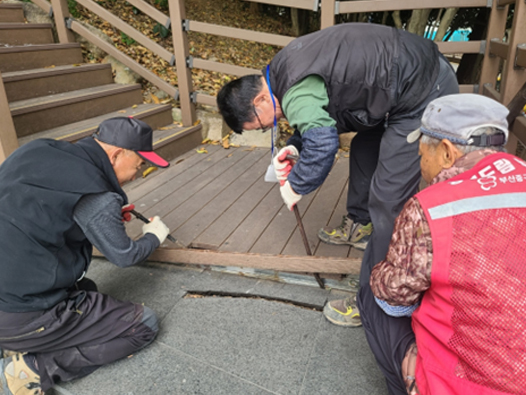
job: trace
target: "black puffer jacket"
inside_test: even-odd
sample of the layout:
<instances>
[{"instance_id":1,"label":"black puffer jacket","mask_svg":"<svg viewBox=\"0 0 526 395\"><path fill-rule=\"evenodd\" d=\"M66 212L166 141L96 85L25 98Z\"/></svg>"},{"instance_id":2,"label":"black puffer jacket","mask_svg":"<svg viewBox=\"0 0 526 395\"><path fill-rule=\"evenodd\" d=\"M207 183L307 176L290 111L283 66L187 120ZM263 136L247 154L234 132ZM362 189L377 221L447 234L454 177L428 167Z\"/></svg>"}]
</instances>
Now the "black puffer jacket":
<instances>
[{"instance_id":1,"label":"black puffer jacket","mask_svg":"<svg viewBox=\"0 0 526 395\"><path fill-rule=\"evenodd\" d=\"M270 64L270 79L272 91L281 103L285 94L293 85L309 75L318 75L324 79L328 91L329 101L328 111L331 117L336 120L338 133L367 130L384 121L388 115L394 115L417 106L427 97L438 75L439 69L439 52L436 44L431 41L407 32L381 25L358 23L350 23L335 26L295 39L277 54Z\"/></svg>"}]
</instances>

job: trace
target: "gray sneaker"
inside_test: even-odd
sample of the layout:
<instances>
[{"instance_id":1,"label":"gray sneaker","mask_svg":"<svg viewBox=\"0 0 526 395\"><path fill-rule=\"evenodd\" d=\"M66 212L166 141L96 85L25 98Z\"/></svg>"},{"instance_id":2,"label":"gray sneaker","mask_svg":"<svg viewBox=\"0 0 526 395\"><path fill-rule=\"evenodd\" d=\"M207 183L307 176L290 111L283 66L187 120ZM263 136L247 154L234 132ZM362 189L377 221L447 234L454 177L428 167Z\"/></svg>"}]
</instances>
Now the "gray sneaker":
<instances>
[{"instance_id":1,"label":"gray sneaker","mask_svg":"<svg viewBox=\"0 0 526 395\"><path fill-rule=\"evenodd\" d=\"M323 313L326 319L336 325L350 327L358 327L362 325L360 314L355 302L355 296L352 296L345 299L331 301L326 304L323 310Z\"/></svg>"},{"instance_id":2,"label":"gray sneaker","mask_svg":"<svg viewBox=\"0 0 526 395\"><path fill-rule=\"evenodd\" d=\"M344 216L339 227L332 229L329 227L325 227L319 230L318 235L319 239L327 244L340 245L350 245L361 250L365 250L371 234L372 232L372 223L368 223L366 226L358 223L354 223L348 216Z\"/></svg>"}]
</instances>

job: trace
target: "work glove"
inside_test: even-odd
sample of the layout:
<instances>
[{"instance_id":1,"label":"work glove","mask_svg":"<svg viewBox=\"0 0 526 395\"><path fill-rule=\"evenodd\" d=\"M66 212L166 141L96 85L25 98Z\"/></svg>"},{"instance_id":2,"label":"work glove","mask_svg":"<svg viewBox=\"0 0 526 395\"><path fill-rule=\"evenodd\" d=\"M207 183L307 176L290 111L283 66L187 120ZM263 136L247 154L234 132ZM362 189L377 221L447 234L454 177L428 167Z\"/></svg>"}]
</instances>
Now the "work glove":
<instances>
[{"instance_id":1,"label":"work glove","mask_svg":"<svg viewBox=\"0 0 526 395\"><path fill-rule=\"evenodd\" d=\"M293 156L297 158L299 157L299 153L297 149L293 145L288 145L280 150L277 154L273 159L273 164L276 174L277 179L279 180L281 185L283 185L296 161L296 159L287 159L287 155Z\"/></svg>"},{"instance_id":2,"label":"work glove","mask_svg":"<svg viewBox=\"0 0 526 395\"><path fill-rule=\"evenodd\" d=\"M285 181L283 185L280 188L280 192L283 199L289 210L292 211L294 206L298 203L302 196L298 194L293 190L288 181Z\"/></svg>"},{"instance_id":3,"label":"work glove","mask_svg":"<svg viewBox=\"0 0 526 395\"><path fill-rule=\"evenodd\" d=\"M159 240L161 245L163 243L170 232L169 228L162 222L159 216L156 216L150 219L150 223L143 225L142 230L144 235L148 233L154 234Z\"/></svg>"},{"instance_id":4,"label":"work glove","mask_svg":"<svg viewBox=\"0 0 526 395\"><path fill-rule=\"evenodd\" d=\"M127 222L131 221L132 217L131 210L134 210L135 208L136 207L132 204L128 204L123 206L122 207L121 211L122 217L122 222Z\"/></svg>"}]
</instances>

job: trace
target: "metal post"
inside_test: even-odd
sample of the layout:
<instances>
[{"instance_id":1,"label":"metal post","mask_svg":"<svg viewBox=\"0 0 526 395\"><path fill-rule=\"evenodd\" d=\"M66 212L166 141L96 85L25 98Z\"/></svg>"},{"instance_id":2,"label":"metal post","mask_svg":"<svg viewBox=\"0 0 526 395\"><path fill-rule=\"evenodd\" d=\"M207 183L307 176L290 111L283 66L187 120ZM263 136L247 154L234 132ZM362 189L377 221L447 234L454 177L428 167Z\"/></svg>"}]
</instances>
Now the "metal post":
<instances>
[{"instance_id":1,"label":"metal post","mask_svg":"<svg viewBox=\"0 0 526 395\"><path fill-rule=\"evenodd\" d=\"M184 126L191 126L197 120L195 106L191 99L191 95L193 91L193 86L192 82L191 71L187 64L187 59L189 55L189 49L187 33L183 28L183 23L186 19L184 0L169 0L169 10L170 16L176 67L178 80L179 97L181 109L182 121Z\"/></svg>"},{"instance_id":2,"label":"metal post","mask_svg":"<svg viewBox=\"0 0 526 395\"><path fill-rule=\"evenodd\" d=\"M61 44L70 43L75 43L75 38L73 32L69 30L66 26L66 19L70 17L67 0L51 0L51 2L53 13L59 41Z\"/></svg>"},{"instance_id":3,"label":"metal post","mask_svg":"<svg viewBox=\"0 0 526 395\"><path fill-rule=\"evenodd\" d=\"M2 77L0 72L0 118L3 122L0 122L0 164L18 147L18 141L16 132L12 118L4 86Z\"/></svg>"}]
</instances>

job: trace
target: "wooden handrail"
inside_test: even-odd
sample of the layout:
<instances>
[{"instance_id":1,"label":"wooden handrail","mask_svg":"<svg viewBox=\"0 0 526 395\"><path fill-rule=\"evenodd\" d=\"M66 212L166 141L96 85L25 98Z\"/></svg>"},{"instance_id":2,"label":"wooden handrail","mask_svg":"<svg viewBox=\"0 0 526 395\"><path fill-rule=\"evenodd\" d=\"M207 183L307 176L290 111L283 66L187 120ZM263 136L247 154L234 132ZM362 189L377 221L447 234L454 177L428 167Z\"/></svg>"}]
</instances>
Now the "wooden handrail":
<instances>
[{"instance_id":1,"label":"wooden handrail","mask_svg":"<svg viewBox=\"0 0 526 395\"><path fill-rule=\"evenodd\" d=\"M516 2L516 0L497 0L497 6L502 7L503 7L510 4L515 4Z\"/></svg>"},{"instance_id":2,"label":"wooden handrail","mask_svg":"<svg viewBox=\"0 0 526 395\"><path fill-rule=\"evenodd\" d=\"M292 41L295 37L272 34L237 28L228 27L212 24L188 20L184 22L190 32L191 31L202 33L211 34L227 37L246 40L279 46L285 46Z\"/></svg>"},{"instance_id":3,"label":"wooden handrail","mask_svg":"<svg viewBox=\"0 0 526 395\"><path fill-rule=\"evenodd\" d=\"M161 24L166 28L169 29L171 25L171 21L169 17L151 5L147 3L143 0L127 0L127 2Z\"/></svg>"},{"instance_id":4,"label":"wooden handrail","mask_svg":"<svg viewBox=\"0 0 526 395\"><path fill-rule=\"evenodd\" d=\"M200 104L203 104L211 106L217 106L216 97L202 93L196 92L195 95L195 101Z\"/></svg>"},{"instance_id":5,"label":"wooden handrail","mask_svg":"<svg viewBox=\"0 0 526 395\"><path fill-rule=\"evenodd\" d=\"M193 68L196 68L211 71L234 75L239 76L254 74L261 74L261 70L232 65L218 62L200 59L192 58L192 64Z\"/></svg>"},{"instance_id":6,"label":"wooden handrail","mask_svg":"<svg viewBox=\"0 0 526 395\"><path fill-rule=\"evenodd\" d=\"M173 65L175 61L172 53L123 21L93 1L91 0L75 0L80 4L107 21L121 31L151 51L165 60L171 65Z\"/></svg>"},{"instance_id":7,"label":"wooden handrail","mask_svg":"<svg viewBox=\"0 0 526 395\"><path fill-rule=\"evenodd\" d=\"M500 97L501 99L501 97L500 93L489 84L484 84L483 86L482 93L483 95L493 99L499 102L501 102Z\"/></svg>"},{"instance_id":8,"label":"wooden handrail","mask_svg":"<svg viewBox=\"0 0 526 395\"><path fill-rule=\"evenodd\" d=\"M487 0L442 0L438 2L435 0L386 0L366 1L362 0L360 1L340 1L336 10L336 14L368 12L391 11L402 10L425 9L448 8L452 8L461 7L465 8L478 7L487 7L488 3Z\"/></svg>"},{"instance_id":9,"label":"wooden handrail","mask_svg":"<svg viewBox=\"0 0 526 395\"><path fill-rule=\"evenodd\" d=\"M153 84L154 85L176 99L178 98L178 90L155 74L144 67L128 56L119 51L119 50L99 37L94 34L80 23L74 19L70 19L69 22L70 29L83 37L87 40L94 44L113 57Z\"/></svg>"},{"instance_id":10,"label":"wooden handrail","mask_svg":"<svg viewBox=\"0 0 526 395\"><path fill-rule=\"evenodd\" d=\"M289 7L308 10L317 11L319 6L319 0L296 0L292 1L288 0L245 0L247 1L260 3L273 5L278 6Z\"/></svg>"},{"instance_id":11,"label":"wooden handrail","mask_svg":"<svg viewBox=\"0 0 526 395\"><path fill-rule=\"evenodd\" d=\"M482 51L484 41L471 41L451 42L438 42L436 43L440 51L445 54L460 53L481 53Z\"/></svg>"},{"instance_id":12,"label":"wooden handrail","mask_svg":"<svg viewBox=\"0 0 526 395\"><path fill-rule=\"evenodd\" d=\"M526 117L522 116L518 116L515 120L510 130L510 132L516 136L521 143L522 145L526 146Z\"/></svg>"},{"instance_id":13,"label":"wooden handrail","mask_svg":"<svg viewBox=\"0 0 526 395\"><path fill-rule=\"evenodd\" d=\"M495 38L490 40L490 46L489 51L490 55L497 56L502 59L507 59L508 55L509 48L509 44L504 42L499 39Z\"/></svg>"}]
</instances>

